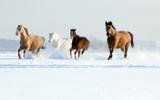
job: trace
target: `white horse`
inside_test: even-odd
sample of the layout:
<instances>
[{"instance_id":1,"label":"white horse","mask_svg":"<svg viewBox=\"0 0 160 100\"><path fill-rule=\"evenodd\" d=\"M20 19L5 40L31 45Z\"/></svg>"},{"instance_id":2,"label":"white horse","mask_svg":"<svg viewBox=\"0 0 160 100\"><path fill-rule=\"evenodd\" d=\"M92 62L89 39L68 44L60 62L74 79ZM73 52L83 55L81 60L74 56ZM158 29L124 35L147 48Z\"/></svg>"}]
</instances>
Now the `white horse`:
<instances>
[{"instance_id":1,"label":"white horse","mask_svg":"<svg viewBox=\"0 0 160 100\"><path fill-rule=\"evenodd\" d=\"M67 38L63 38L57 33L49 33L49 42L52 43L52 44L56 49L64 51L69 51L71 47L72 39Z\"/></svg>"}]
</instances>

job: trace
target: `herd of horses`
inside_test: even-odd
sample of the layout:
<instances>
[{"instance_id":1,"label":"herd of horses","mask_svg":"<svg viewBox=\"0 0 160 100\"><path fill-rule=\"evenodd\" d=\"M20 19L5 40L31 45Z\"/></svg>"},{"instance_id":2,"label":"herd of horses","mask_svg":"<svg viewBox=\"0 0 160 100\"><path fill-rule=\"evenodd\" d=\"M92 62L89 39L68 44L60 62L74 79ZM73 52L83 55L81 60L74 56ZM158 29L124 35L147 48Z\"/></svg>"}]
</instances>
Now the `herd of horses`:
<instances>
[{"instance_id":1,"label":"herd of horses","mask_svg":"<svg viewBox=\"0 0 160 100\"><path fill-rule=\"evenodd\" d=\"M87 38L87 37L77 35L76 29L70 29L70 38L62 38L59 34L55 33L50 33L49 36L49 42L51 42L55 45L57 45L57 48L66 48L69 52L70 50L70 56L72 59L72 53L74 50L74 58L77 59L77 52L78 54L78 58L79 58L81 53L82 55L86 49L87 50L89 48L90 42ZM123 53L124 51L124 58L128 57L127 56L128 49L130 45L133 47L134 47L133 35L131 32L127 31L117 31L115 27L113 25L111 21L107 22L106 20L105 25L107 39L108 47L110 53L108 57L108 59L109 61L112 57L113 51L118 48L122 50ZM41 36L35 35L30 34L28 30L25 26L21 25L19 25L17 26L16 35L20 35L20 46L18 50L18 56L20 60L22 58L20 52L21 51L23 51L23 58L25 58L25 55L26 51L30 51L34 54L36 55L39 53L40 49L44 49L45 47L45 38Z\"/></svg>"}]
</instances>

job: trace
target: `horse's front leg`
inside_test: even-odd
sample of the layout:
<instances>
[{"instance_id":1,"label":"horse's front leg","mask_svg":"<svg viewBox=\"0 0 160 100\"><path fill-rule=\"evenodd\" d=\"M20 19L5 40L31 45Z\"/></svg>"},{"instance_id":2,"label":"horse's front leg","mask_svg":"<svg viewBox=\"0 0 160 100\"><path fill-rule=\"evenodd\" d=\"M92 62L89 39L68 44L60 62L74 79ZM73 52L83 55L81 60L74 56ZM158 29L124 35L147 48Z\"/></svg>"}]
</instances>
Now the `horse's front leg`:
<instances>
[{"instance_id":1,"label":"horse's front leg","mask_svg":"<svg viewBox=\"0 0 160 100\"><path fill-rule=\"evenodd\" d=\"M80 56L80 50L78 50L78 59Z\"/></svg>"},{"instance_id":2,"label":"horse's front leg","mask_svg":"<svg viewBox=\"0 0 160 100\"><path fill-rule=\"evenodd\" d=\"M117 48L118 43L118 39L116 38L113 44L113 46L111 45L109 45L109 48L110 54L108 58L109 61L112 57L113 50Z\"/></svg>"},{"instance_id":3,"label":"horse's front leg","mask_svg":"<svg viewBox=\"0 0 160 100\"><path fill-rule=\"evenodd\" d=\"M21 59L21 55L20 54L21 48L19 48L18 51L18 55L19 59Z\"/></svg>"},{"instance_id":4,"label":"horse's front leg","mask_svg":"<svg viewBox=\"0 0 160 100\"><path fill-rule=\"evenodd\" d=\"M70 52L70 56L72 59L72 51L73 49L71 47Z\"/></svg>"},{"instance_id":5,"label":"horse's front leg","mask_svg":"<svg viewBox=\"0 0 160 100\"><path fill-rule=\"evenodd\" d=\"M77 59L76 55L78 50L76 49L74 53L75 57L75 59Z\"/></svg>"},{"instance_id":6,"label":"horse's front leg","mask_svg":"<svg viewBox=\"0 0 160 100\"><path fill-rule=\"evenodd\" d=\"M20 46L20 48L18 50L18 56L20 60L21 58L21 56L20 51L25 49L23 48L25 47Z\"/></svg>"},{"instance_id":7,"label":"horse's front leg","mask_svg":"<svg viewBox=\"0 0 160 100\"><path fill-rule=\"evenodd\" d=\"M112 57L113 49L113 48L110 49L110 54L108 58L109 61Z\"/></svg>"}]
</instances>

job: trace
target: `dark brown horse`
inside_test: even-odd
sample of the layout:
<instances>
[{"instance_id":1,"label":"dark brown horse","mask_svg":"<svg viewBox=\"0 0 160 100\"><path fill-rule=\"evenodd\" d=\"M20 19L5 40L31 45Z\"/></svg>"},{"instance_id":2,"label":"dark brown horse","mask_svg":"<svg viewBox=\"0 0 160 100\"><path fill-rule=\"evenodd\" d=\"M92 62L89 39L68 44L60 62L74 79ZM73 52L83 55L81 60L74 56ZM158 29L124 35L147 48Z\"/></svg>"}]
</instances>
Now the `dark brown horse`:
<instances>
[{"instance_id":1,"label":"dark brown horse","mask_svg":"<svg viewBox=\"0 0 160 100\"><path fill-rule=\"evenodd\" d=\"M45 41L44 37L36 35L30 35L27 29L27 28L22 25L18 25L16 32L16 35L19 35L20 33L20 46L18 50L18 56L20 60L21 58L20 52L22 49L24 54L23 55L24 59L25 57L25 52L28 51L32 51L32 53L34 53L38 54L38 53L42 47L43 50L44 48L44 41Z\"/></svg>"},{"instance_id":2,"label":"dark brown horse","mask_svg":"<svg viewBox=\"0 0 160 100\"><path fill-rule=\"evenodd\" d=\"M130 43L133 48L134 46L133 37L132 33L131 33L127 31L117 31L115 27L113 25L111 21L109 22L106 21L105 23L106 29L106 34L108 38L107 37L108 46L110 53L110 54L108 58L109 61L112 57L112 54L114 49L119 48L124 52L124 58L128 57L127 56L127 54Z\"/></svg>"},{"instance_id":3,"label":"dark brown horse","mask_svg":"<svg viewBox=\"0 0 160 100\"><path fill-rule=\"evenodd\" d=\"M80 37L80 36L76 34L76 29L71 29L70 31L70 35L72 39L72 43L70 51L70 55L72 59L72 51L75 50L74 55L75 55L75 59L77 59L76 55L78 51L78 59L80 57L80 53L81 53L83 54L85 50L87 50L89 46L90 42L89 41L86 37ZM82 52L81 51L82 49Z\"/></svg>"}]
</instances>

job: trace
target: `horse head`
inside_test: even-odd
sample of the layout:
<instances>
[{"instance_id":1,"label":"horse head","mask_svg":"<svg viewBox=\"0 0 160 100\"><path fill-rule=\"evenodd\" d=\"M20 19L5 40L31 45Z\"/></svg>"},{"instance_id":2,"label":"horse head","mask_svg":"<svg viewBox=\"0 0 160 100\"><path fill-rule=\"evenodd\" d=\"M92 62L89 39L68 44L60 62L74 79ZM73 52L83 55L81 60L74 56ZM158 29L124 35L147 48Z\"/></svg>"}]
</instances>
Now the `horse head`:
<instances>
[{"instance_id":1,"label":"horse head","mask_svg":"<svg viewBox=\"0 0 160 100\"><path fill-rule=\"evenodd\" d=\"M70 29L70 36L72 40L75 35L76 37L76 29Z\"/></svg>"},{"instance_id":2,"label":"horse head","mask_svg":"<svg viewBox=\"0 0 160 100\"><path fill-rule=\"evenodd\" d=\"M16 34L17 36L22 33L25 32L28 36L29 34L28 29L22 25L18 25L17 27Z\"/></svg>"},{"instance_id":3,"label":"horse head","mask_svg":"<svg viewBox=\"0 0 160 100\"><path fill-rule=\"evenodd\" d=\"M17 27L16 34L17 36L22 33L22 29L23 25L18 25Z\"/></svg>"},{"instance_id":4,"label":"horse head","mask_svg":"<svg viewBox=\"0 0 160 100\"><path fill-rule=\"evenodd\" d=\"M106 28L106 34L108 37L116 35L115 34L116 28L114 27L111 21L107 22L106 20L105 24Z\"/></svg>"},{"instance_id":5,"label":"horse head","mask_svg":"<svg viewBox=\"0 0 160 100\"><path fill-rule=\"evenodd\" d=\"M49 33L49 42L51 42L56 41L56 42L61 39L61 36L59 34L55 33Z\"/></svg>"}]
</instances>

